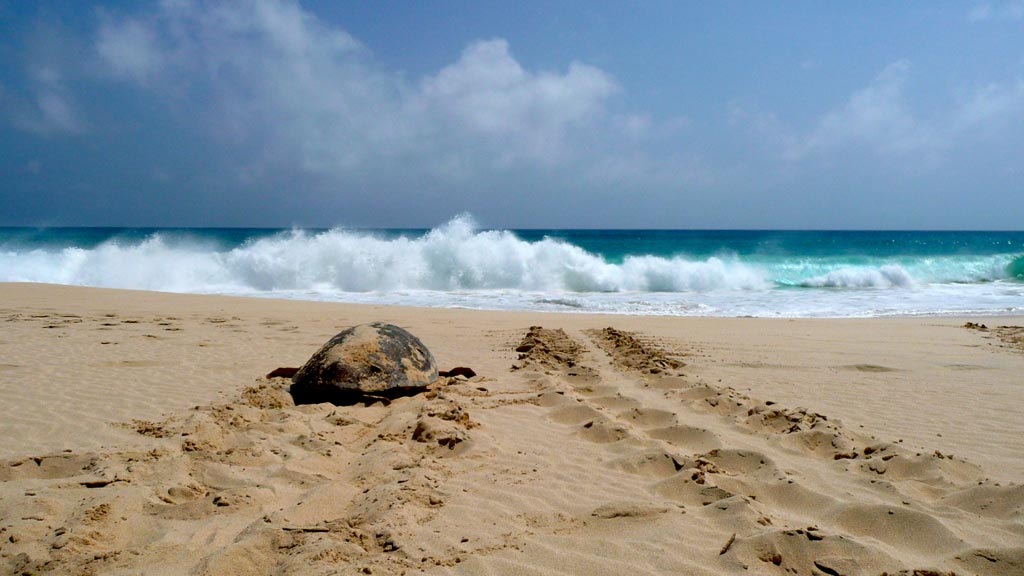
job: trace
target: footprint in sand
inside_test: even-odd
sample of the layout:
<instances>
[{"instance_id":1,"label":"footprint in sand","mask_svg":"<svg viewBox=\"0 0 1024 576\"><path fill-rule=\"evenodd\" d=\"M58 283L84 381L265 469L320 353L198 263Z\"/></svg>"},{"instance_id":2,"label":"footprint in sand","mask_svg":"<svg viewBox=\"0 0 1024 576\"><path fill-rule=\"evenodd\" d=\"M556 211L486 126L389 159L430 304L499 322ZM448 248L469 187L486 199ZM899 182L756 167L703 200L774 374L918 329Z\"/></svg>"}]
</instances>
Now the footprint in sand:
<instances>
[{"instance_id":1,"label":"footprint in sand","mask_svg":"<svg viewBox=\"0 0 1024 576\"><path fill-rule=\"evenodd\" d=\"M701 453L722 447L721 442L717 435L705 429L686 425L674 425L650 430L647 434L652 438L665 441L672 445L693 453Z\"/></svg>"},{"instance_id":2,"label":"footprint in sand","mask_svg":"<svg viewBox=\"0 0 1024 576\"><path fill-rule=\"evenodd\" d=\"M666 410L651 408L636 407L618 414L618 418L632 423L642 428L656 428L669 426L677 423L677 417L675 413Z\"/></svg>"},{"instance_id":3,"label":"footprint in sand","mask_svg":"<svg viewBox=\"0 0 1024 576\"><path fill-rule=\"evenodd\" d=\"M869 373L886 373L899 371L899 369L880 365L868 364L855 364L842 366L843 369Z\"/></svg>"},{"instance_id":4,"label":"footprint in sand","mask_svg":"<svg viewBox=\"0 0 1024 576\"><path fill-rule=\"evenodd\" d=\"M659 479L667 478L674 475L682 469L683 465L678 458L669 453L659 450L651 450L632 454L618 458L609 462L612 467L631 473Z\"/></svg>"},{"instance_id":5,"label":"footprint in sand","mask_svg":"<svg viewBox=\"0 0 1024 576\"><path fill-rule=\"evenodd\" d=\"M584 423L581 428L580 435L583 439L591 442L603 444L618 442L631 437L629 430L620 424L604 419L600 419Z\"/></svg>"},{"instance_id":6,"label":"footprint in sand","mask_svg":"<svg viewBox=\"0 0 1024 576\"><path fill-rule=\"evenodd\" d=\"M23 479L54 479L75 477L88 473L95 467L98 460L95 455L87 454L55 454L12 460L0 463L0 481L7 481Z\"/></svg>"}]
</instances>

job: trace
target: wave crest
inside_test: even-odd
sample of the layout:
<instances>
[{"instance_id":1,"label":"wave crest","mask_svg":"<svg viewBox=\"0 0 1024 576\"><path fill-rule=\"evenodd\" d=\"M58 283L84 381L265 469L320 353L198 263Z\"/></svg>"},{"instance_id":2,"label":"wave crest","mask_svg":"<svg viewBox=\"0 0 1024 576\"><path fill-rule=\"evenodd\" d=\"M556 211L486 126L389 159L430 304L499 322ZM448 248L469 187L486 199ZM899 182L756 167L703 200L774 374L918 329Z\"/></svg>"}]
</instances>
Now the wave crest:
<instances>
[{"instance_id":1,"label":"wave crest","mask_svg":"<svg viewBox=\"0 0 1024 576\"><path fill-rule=\"evenodd\" d=\"M181 292L276 295L307 298L351 299L350 295L406 294L419 291L446 292L450 297L473 292L499 299L513 293L539 293L541 298L561 298L564 293L589 294L637 293L646 302L674 293L723 293L723 297L772 291L777 288L900 288L947 284L980 284L1007 280L1015 285L1024 279L1024 258L1018 254L875 257L835 255L748 255L722 254L701 259L682 256L620 255L621 262L550 236L528 242L508 230L480 230L469 216L460 216L430 231L401 236L393 232L373 232L339 229L317 232L294 230L268 235L252 234L243 243L240 235L225 246L222 236L197 236L171 230L143 236L121 236L86 247L34 247L15 241L0 245L0 281L22 281ZM788 290L781 297L794 296Z\"/></svg>"},{"instance_id":2,"label":"wave crest","mask_svg":"<svg viewBox=\"0 0 1024 576\"><path fill-rule=\"evenodd\" d=\"M1007 266L1006 271L1009 277L1024 280L1024 255L1015 259Z\"/></svg>"},{"instance_id":3,"label":"wave crest","mask_svg":"<svg viewBox=\"0 0 1024 576\"><path fill-rule=\"evenodd\" d=\"M851 267L838 269L823 275L805 280L800 284L805 287L850 288L881 288L906 287L914 285L914 278L900 265L886 265L878 268Z\"/></svg>"},{"instance_id":4,"label":"wave crest","mask_svg":"<svg viewBox=\"0 0 1024 576\"><path fill-rule=\"evenodd\" d=\"M469 217L459 217L419 237L388 237L366 232L337 229L316 233L297 230L254 240L229 250L218 250L210 246L155 234L138 243L123 243L112 239L94 248L0 252L0 280L41 282L184 292L259 292L292 291L333 292L504 290L590 292L669 292L764 289L771 286L763 270L743 264L736 257L713 257L703 261L649 256L629 256L619 265L567 242L549 238L530 243L507 231L480 231Z\"/></svg>"}]
</instances>

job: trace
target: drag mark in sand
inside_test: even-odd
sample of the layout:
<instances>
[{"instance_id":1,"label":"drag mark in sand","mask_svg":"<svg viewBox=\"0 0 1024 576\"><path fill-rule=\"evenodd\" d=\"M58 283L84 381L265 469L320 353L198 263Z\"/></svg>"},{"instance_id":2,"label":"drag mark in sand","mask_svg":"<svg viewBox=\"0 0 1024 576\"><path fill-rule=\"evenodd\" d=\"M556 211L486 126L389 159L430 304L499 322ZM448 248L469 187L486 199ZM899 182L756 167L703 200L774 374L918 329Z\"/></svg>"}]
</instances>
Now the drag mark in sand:
<instances>
[{"instance_id":1,"label":"drag mark in sand","mask_svg":"<svg viewBox=\"0 0 1024 576\"><path fill-rule=\"evenodd\" d=\"M588 337L611 357L615 365L620 369L637 371L647 374L659 374L681 368L686 364L669 354L660 347L652 342L645 342L636 334L615 329L611 327L607 327L601 330L591 330L586 332Z\"/></svg>"},{"instance_id":2,"label":"drag mark in sand","mask_svg":"<svg viewBox=\"0 0 1024 576\"><path fill-rule=\"evenodd\" d=\"M753 399L733 389L692 380L685 374L685 364L641 336L609 328L584 332L597 348L590 348L561 331L531 327L522 343L519 370L531 366L543 372L550 386L539 395L552 421L572 428L578 437L604 447L610 453L603 465L638 477L638 501L619 502L595 509L594 518L617 518L606 510L683 510L695 529L723 534L715 553L722 573L751 570L802 573L871 574L949 573L1012 574L1024 566L1024 546L989 549L984 530L1019 530L1024 513L1024 486L1001 486L985 479L980 469L961 458L939 453L912 453L899 446L854 432L821 414ZM983 514L985 519L975 526L958 522L943 510L948 506ZM828 483L808 482L796 470L820 470ZM893 369L879 366L853 366L855 370L885 373ZM866 499L851 494L871 494Z\"/></svg>"}]
</instances>

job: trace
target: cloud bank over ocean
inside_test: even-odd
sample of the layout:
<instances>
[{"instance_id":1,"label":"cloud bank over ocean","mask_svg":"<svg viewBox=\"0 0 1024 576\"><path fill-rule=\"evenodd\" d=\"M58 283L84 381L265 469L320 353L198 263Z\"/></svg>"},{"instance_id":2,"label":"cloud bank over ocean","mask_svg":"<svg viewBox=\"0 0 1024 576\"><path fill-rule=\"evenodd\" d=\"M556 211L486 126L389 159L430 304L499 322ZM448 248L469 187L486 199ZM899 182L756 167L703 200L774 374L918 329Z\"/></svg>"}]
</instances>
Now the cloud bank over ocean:
<instances>
[{"instance_id":1,"label":"cloud bank over ocean","mask_svg":"<svg viewBox=\"0 0 1024 576\"><path fill-rule=\"evenodd\" d=\"M431 14L374 13L289 0L167 1L119 6L9 9L8 72L0 76L0 129L6 133L4 172L24 177L11 180L3 223L122 224L133 218L152 225L431 225L465 209L498 226L730 228L1013 228L1009 213L1023 201L1011 191L1024 138L1024 75L1018 67L937 67L933 53L898 43L844 67L835 55L815 44L826 28L811 26L795 39L782 24L764 29L779 41L752 53L753 38L688 35L696 15L683 10L662 22L647 7L635 18L590 28L571 22L556 30L568 36L531 34L507 20L459 33L455 27L425 36ZM1013 10L1001 5L933 15L936 30L991 44L1011 32ZM887 24L864 34L903 36L900 21L913 15L893 9ZM740 29L781 16L754 10L730 20ZM823 9L801 17L825 22L837 15ZM783 37L802 47L782 61ZM833 43L863 45L871 39L832 37ZM934 48L940 32L917 43ZM564 6L563 18L583 17ZM707 7L705 19L725 17Z\"/></svg>"}]
</instances>

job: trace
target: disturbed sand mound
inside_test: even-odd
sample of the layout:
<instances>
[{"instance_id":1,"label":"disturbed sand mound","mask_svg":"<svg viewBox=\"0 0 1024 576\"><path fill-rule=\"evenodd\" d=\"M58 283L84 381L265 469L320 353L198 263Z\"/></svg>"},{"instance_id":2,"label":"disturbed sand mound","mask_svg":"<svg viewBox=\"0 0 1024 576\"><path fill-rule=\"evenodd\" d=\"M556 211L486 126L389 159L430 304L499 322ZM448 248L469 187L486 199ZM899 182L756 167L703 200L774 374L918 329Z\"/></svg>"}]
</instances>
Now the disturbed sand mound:
<instances>
[{"instance_id":1,"label":"disturbed sand mound","mask_svg":"<svg viewBox=\"0 0 1024 576\"><path fill-rule=\"evenodd\" d=\"M1024 352L1024 326L1003 325L990 328L986 325L973 322L968 322L964 324L964 328L987 334L989 338L995 339L1001 346L1019 352Z\"/></svg>"},{"instance_id":2,"label":"disturbed sand mound","mask_svg":"<svg viewBox=\"0 0 1024 576\"><path fill-rule=\"evenodd\" d=\"M419 396L398 399L387 405L340 407L327 404L295 406L282 378L250 386L234 401L204 406L162 422L134 421L125 425L140 434L160 440L160 447L149 451L50 455L0 463L0 481L26 486L23 498L0 500L3 545L2 573L104 574L136 571L182 574L311 574L372 569L386 552L389 565L411 568L449 561L406 541L408 532L443 509L446 496L444 481L451 473L445 459L469 449L473 424L458 393L470 383L457 378Z\"/></svg>"}]
</instances>

